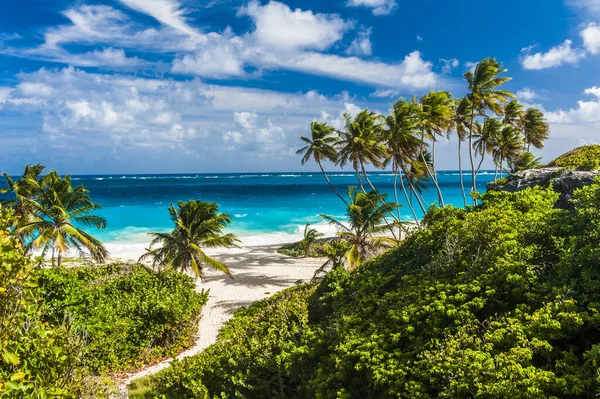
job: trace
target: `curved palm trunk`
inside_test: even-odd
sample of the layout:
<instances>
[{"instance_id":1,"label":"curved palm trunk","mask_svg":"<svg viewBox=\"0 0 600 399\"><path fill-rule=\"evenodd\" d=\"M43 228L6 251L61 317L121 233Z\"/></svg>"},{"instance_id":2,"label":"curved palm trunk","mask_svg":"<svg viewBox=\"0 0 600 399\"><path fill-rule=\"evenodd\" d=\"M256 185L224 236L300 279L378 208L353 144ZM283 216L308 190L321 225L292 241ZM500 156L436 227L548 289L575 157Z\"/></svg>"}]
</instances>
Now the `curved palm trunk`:
<instances>
[{"instance_id":1,"label":"curved palm trunk","mask_svg":"<svg viewBox=\"0 0 600 399\"><path fill-rule=\"evenodd\" d=\"M426 169L426 172L433 182L436 189L438 195L438 199L441 206L442 207L444 207L444 203L440 187L439 186L437 180L435 176L430 169L425 158L423 150L423 146L420 152L421 158ZM422 130L421 141L424 142L424 133ZM433 146L435 145L435 140L432 140Z\"/></svg>"},{"instance_id":2,"label":"curved palm trunk","mask_svg":"<svg viewBox=\"0 0 600 399\"><path fill-rule=\"evenodd\" d=\"M442 193L437 178L437 172L435 164L436 156L435 147L436 141L432 139L432 163L433 169L432 173L433 177L436 187L441 206L443 207L445 206Z\"/></svg>"},{"instance_id":3,"label":"curved palm trunk","mask_svg":"<svg viewBox=\"0 0 600 399\"><path fill-rule=\"evenodd\" d=\"M472 178L472 184L471 188L472 188L471 192L475 191L475 183L476 177L474 163L472 146L473 134L474 116L474 112L475 108L473 103L470 125L469 136L469 149L468 147L470 162ZM475 205L475 201L473 198L474 203Z\"/></svg>"},{"instance_id":4,"label":"curved palm trunk","mask_svg":"<svg viewBox=\"0 0 600 399\"><path fill-rule=\"evenodd\" d=\"M417 227L420 227L419 221L417 216L411 199L409 199L409 195L407 191L404 183L404 179L401 173L400 176L400 181L403 192L410 210L413 215L415 222L417 225Z\"/></svg>"},{"instance_id":5,"label":"curved palm trunk","mask_svg":"<svg viewBox=\"0 0 600 399\"><path fill-rule=\"evenodd\" d=\"M355 168L355 171L359 185L363 193L366 193L366 189L365 191L364 186L359 173L358 168Z\"/></svg>"},{"instance_id":6,"label":"curved palm trunk","mask_svg":"<svg viewBox=\"0 0 600 399\"><path fill-rule=\"evenodd\" d=\"M59 250L57 258L57 266L60 267L61 267L62 261L62 252L63 251Z\"/></svg>"},{"instance_id":7,"label":"curved palm trunk","mask_svg":"<svg viewBox=\"0 0 600 399\"><path fill-rule=\"evenodd\" d=\"M318 164L326 180L330 187L339 198L347 205L348 205L348 203L339 193L335 188L329 178L322 165L320 161L317 161Z\"/></svg>"},{"instance_id":8,"label":"curved palm trunk","mask_svg":"<svg viewBox=\"0 0 600 399\"><path fill-rule=\"evenodd\" d=\"M366 181L374 192L379 195L378 192L368 177L365 169L364 164L361 159L360 163L361 169ZM396 235L392 227L387 220L385 221L394 239L397 239ZM388 212L388 213L395 221L399 223L399 220L394 216L393 212ZM382 203L386 203L385 202L382 197L380 200Z\"/></svg>"},{"instance_id":9,"label":"curved palm trunk","mask_svg":"<svg viewBox=\"0 0 600 399\"><path fill-rule=\"evenodd\" d=\"M458 154L459 174L459 178L464 205L466 208L467 204L466 195L465 191L462 173L462 165L461 144L461 139L459 136L458 141Z\"/></svg>"},{"instance_id":10,"label":"curved palm trunk","mask_svg":"<svg viewBox=\"0 0 600 399\"><path fill-rule=\"evenodd\" d=\"M479 172L481 168L483 162L485 158L485 148L484 148L481 155L481 159L477 167L475 176L475 180L474 184L476 185L476 179ZM476 204L476 199L474 199L474 204Z\"/></svg>"}]
</instances>

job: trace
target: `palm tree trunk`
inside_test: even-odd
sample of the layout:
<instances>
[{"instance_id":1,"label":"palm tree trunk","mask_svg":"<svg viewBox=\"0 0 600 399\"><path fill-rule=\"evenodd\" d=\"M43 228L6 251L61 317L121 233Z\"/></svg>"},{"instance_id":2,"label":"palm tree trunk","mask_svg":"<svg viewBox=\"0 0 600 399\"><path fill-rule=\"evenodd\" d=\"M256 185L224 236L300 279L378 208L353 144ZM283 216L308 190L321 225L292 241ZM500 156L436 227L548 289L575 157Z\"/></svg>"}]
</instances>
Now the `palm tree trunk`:
<instances>
[{"instance_id":1,"label":"palm tree trunk","mask_svg":"<svg viewBox=\"0 0 600 399\"><path fill-rule=\"evenodd\" d=\"M321 160L317 161L317 162L326 180L330 187L339 198L347 205L348 205L348 203L339 193L335 188L331 182L320 161Z\"/></svg>"},{"instance_id":2,"label":"palm tree trunk","mask_svg":"<svg viewBox=\"0 0 600 399\"><path fill-rule=\"evenodd\" d=\"M363 193L366 193L366 189L365 191L364 186L360 177L360 175L358 169L359 168L355 168L355 171L359 185Z\"/></svg>"},{"instance_id":3,"label":"palm tree trunk","mask_svg":"<svg viewBox=\"0 0 600 399\"><path fill-rule=\"evenodd\" d=\"M52 261L52 265L53 269L55 266L55 249L53 246L52 251L52 258L51 256Z\"/></svg>"},{"instance_id":4,"label":"palm tree trunk","mask_svg":"<svg viewBox=\"0 0 600 399\"><path fill-rule=\"evenodd\" d=\"M440 187L439 186L435 177L431 171L424 156L423 147L420 153L420 154L428 175L431 179L433 182L436 189L438 195L438 199L441 207L444 207L444 203ZM422 129L421 141L424 142L424 132ZM432 142L436 142L433 139Z\"/></svg>"},{"instance_id":5,"label":"palm tree trunk","mask_svg":"<svg viewBox=\"0 0 600 399\"><path fill-rule=\"evenodd\" d=\"M374 192L378 195L379 195L376 189L369 179L366 172L363 161L360 161L360 165L364 176L366 181L367 181L373 191ZM387 220L385 222L394 238L394 239L398 239L397 238L393 229L390 225ZM388 213L395 221L400 222L395 217L392 211ZM382 203L386 203L385 202L382 197L380 200Z\"/></svg>"},{"instance_id":6,"label":"palm tree trunk","mask_svg":"<svg viewBox=\"0 0 600 399\"><path fill-rule=\"evenodd\" d=\"M494 182L498 181L497 180L498 170L498 164L496 160L494 160L495 169L494 178Z\"/></svg>"},{"instance_id":7,"label":"palm tree trunk","mask_svg":"<svg viewBox=\"0 0 600 399\"><path fill-rule=\"evenodd\" d=\"M404 179L401 173L400 176L400 181L403 192L410 210L413 215L415 222L417 225L417 227L420 227L419 221L412 203L412 199L409 199L409 196L404 183Z\"/></svg>"},{"instance_id":8,"label":"palm tree trunk","mask_svg":"<svg viewBox=\"0 0 600 399\"><path fill-rule=\"evenodd\" d=\"M59 248L57 260L57 266L60 267L61 267L62 259L62 252Z\"/></svg>"},{"instance_id":9,"label":"palm tree trunk","mask_svg":"<svg viewBox=\"0 0 600 399\"><path fill-rule=\"evenodd\" d=\"M462 172L462 164L461 145L461 141L462 141L460 137L458 137L458 154L459 174L459 178L464 205L466 208L467 204L466 196L465 192L463 179Z\"/></svg>"},{"instance_id":10,"label":"palm tree trunk","mask_svg":"<svg viewBox=\"0 0 600 399\"><path fill-rule=\"evenodd\" d=\"M432 174L436 187L441 206L443 207L445 206L442 193L441 192L437 178L437 173L435 164L436 156L435 147L436 141L432 139L432 165L433 169Z\"/></svg>"},{"instance_id":11,"label":"palm tree trunk","mask_svg":"<svg viewBox=\"0 0 600 399\"><path fill-rule=\"evenodd\" d=\"M475 106L473 103L472 107L472 111L470 124L469 137L469 149L468 147L471 168L472 180L472 190L470 191L475 191L475 182L476 178L475 171L473 155L472 144L473 135L474 115Z\"/></svg>"}]
</instances>

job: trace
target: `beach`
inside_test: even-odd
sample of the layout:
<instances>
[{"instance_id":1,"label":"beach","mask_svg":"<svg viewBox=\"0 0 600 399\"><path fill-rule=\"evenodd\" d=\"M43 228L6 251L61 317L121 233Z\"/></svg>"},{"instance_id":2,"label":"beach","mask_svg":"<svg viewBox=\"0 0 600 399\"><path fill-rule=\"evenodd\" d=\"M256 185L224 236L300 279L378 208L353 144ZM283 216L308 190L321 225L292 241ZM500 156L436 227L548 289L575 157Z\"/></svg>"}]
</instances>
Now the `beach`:
<instances>
[{"instance_id":1,"label":"beach","mask_svg":"<svg viewBox=\"0 0 600 399\"><path fill-rule=\"evenodd\" d=\"M266 246L246 246L238 248L227 248L207 250L207 253L228 266L232 274L233 278L207 268L205 281L196 280L196 290L210 290L209 301L203 309L199 323L196 341L194 345L177 356L178 359L195 355L216 341L219 330L224 323L231 318L237 309L248 306L254 302L270 296L284 289L299 283L310 281L315 271L326 261L322 258L298 258L286 256L278 253L279 245L270 245ZM126 387L132 380L154 374L167 367L172 359L168 359L159 363L142 369L137 372L121 376L118 380L118 387L126 398ZM133 251L120 254L121 260L137 260L142 253Z\"/></svg>"}]
</instances>

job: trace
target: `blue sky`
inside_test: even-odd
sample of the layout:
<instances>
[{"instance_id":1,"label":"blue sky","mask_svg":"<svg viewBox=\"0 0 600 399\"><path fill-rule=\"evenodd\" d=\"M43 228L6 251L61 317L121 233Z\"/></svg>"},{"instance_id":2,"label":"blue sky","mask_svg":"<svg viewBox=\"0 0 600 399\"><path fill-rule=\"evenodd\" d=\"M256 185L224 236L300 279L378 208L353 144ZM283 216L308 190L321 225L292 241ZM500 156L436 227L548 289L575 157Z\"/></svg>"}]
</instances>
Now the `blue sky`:
<instances>
[{"instance_id":1,"label":"blue sky","mask_svg":"<svg viewBox=\"0 0 600 399\"><path fill-rule=\"evenodd\" d=\"M278 1L200 0L108 0L102 1L24 0L3 3L0 19L0 170L16 173L27 163L41 162L64 173L124 173L274 171L311 170L312 166L301 168L294 152L313 119L340 125L342 112L353 113L365 107L385 113L395 98L423 94L431 90L450 90L456 97L466 94L462 74L484 57L495 57L504 63L513 79L507 86L523 103L542 109L551 125L551 138L540 155L546 160L579 145L600 142L600 0L507 0L499 3L470 0L296 0ZM439 144L439 168L456 169L455 140Z\"/></svg>"}]
</instances>

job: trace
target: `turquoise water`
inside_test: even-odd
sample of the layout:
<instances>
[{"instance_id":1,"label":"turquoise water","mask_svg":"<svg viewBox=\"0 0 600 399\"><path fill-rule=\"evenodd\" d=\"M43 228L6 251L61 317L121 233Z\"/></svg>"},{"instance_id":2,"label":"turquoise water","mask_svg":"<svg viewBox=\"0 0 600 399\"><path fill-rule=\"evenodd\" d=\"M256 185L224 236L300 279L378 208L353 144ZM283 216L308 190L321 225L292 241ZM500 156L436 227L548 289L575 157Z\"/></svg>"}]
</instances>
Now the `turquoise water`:
<instances>
[{"instance_id":1,"label":"turquoise water","mask_svg":"<svg viewBox=\"0 0 600 399\"><path fill-rule=\"evenodd\" d=\"M218 202L222 211L230 214L234 220L229 229L240 236L243 242L248 245L292 241L299 237L305 223L314 223L318 229L326 233L333 233L331 226L325 225L317 215L323 213L342 218L344 213L344 205L331 190L322 175L317 173L220 174L136 175L73 176L74 184L83 184L91 193L92 199L104 207L99 213L107 219L107 230L92 232L116 252L115 244L125 251L148 242L148 231L167 231L172 227L167 210L168 205L177 201L194 199ZM447 204L462 205L458 171L445 171L439 173L438 179ZM393 197L393 175L388 172L370 173L370 178L379 191ZM356 185L355 176L351 173L332 172L329 176L340 192L345 194L348 185ZM484 172L478 177L479 191L485 191L485 184L493 179L493 172ZM424 197L430 205L436 200L435 190L431 185ZM408 207L401 209L402 219L413 220ZM470 173L462 172L467 186L470 181ZM406 202L400 192L400 203Z\"/></svg>"}]
</instances>

